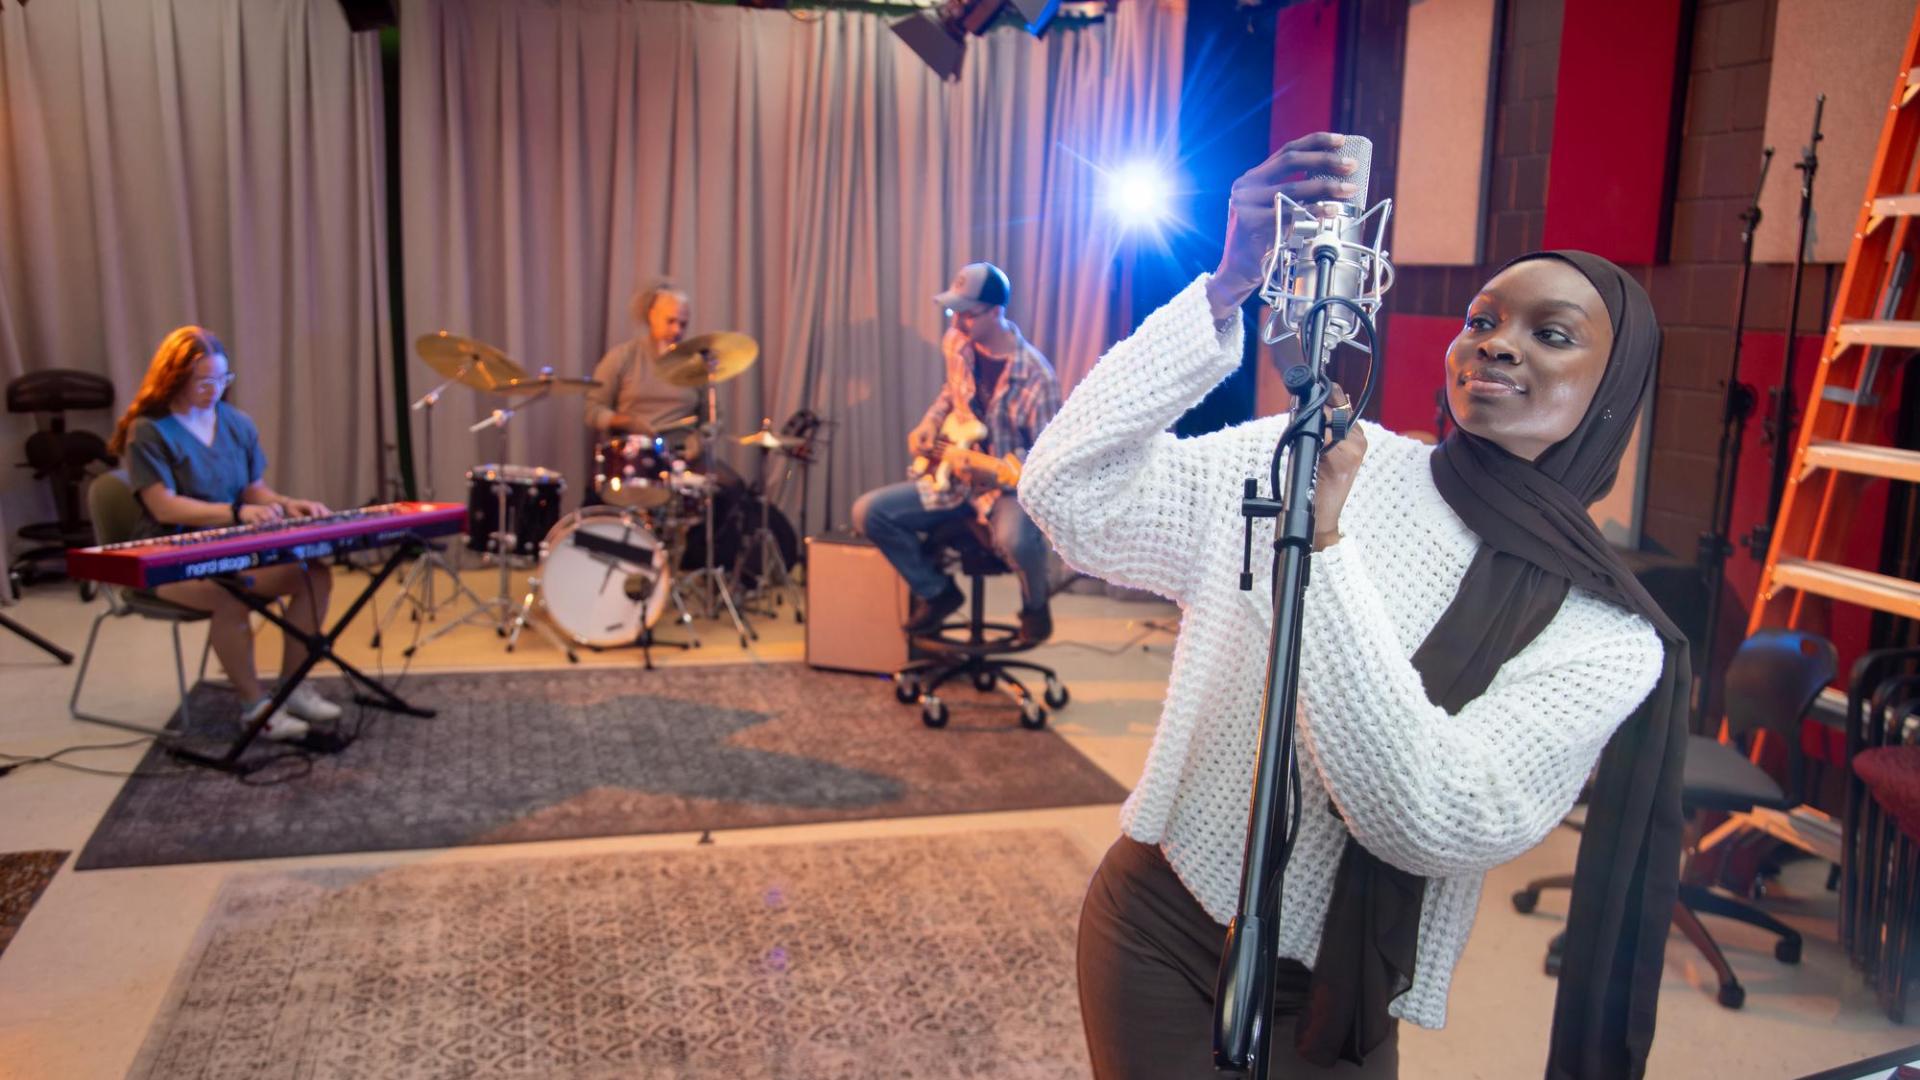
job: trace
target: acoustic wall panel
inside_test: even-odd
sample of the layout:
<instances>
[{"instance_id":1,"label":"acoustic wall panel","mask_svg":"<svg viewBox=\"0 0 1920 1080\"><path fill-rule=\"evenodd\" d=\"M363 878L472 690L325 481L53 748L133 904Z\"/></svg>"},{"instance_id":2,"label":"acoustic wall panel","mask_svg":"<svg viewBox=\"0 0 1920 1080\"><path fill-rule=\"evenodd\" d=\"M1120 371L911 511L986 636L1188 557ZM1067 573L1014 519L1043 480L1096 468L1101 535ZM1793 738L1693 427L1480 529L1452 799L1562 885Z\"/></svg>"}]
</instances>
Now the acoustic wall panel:
<instances>
[{"instance_id":1,"label":"acoustic wall panel","mask_svg":"<svg viewBox=\"0 0 1920 1080\"><path fill-rule=\"evenodd\" d=\"M1808 242L1810 262L1837 263L1845 261L1905 43L1914 17L1914 0L1779 0L1769 80L1765 142L1775 148L1775 158L1762 194L1762 224L1755 234L1755 261L1791 263L1797 234L1800 173L1793 168L1810 137L1816 94L1827 95Z\"/></svg>"},{"instance_id":2,"label":"acoustic wall panel","mask_svg":"<svg viewBox=\"0 0 1920 1080\"><path fill-rule=\"evenodd\" d=\"M1439 434L1439 394L1444 384L1444 365L1447 348L1462 329L1464 316L1430 316L1395 312L1385 317L1386 352L1383 367L1382 384L1378 389L1379 421L1385 428L1405 434Z\"/></svg>"},{"instance_id":3,"label":"acoustic wall panel","mask_svg":"<svg viewBox=\"0 0 1920 1080\"><path fill-rule=\"evenodd\" d=\"M1495 42L1499 27L1499 0L1415 0L1409 5L1398 152L1398 183L1391 248L1395 265L1476 265L1481 261L1482 217L1485 207L1491 136L1491 111Z\"/></svg>"},{"instance_id":4,"label":"acoustic wall panel","mask_svg":"<svg viewBox=\"0 0 1920 1080\"><path fill-rule=\"evenodd\" d=\"M1684 0L1565 0L1544 232L1544 247L1585 249L1626 265L1650 265L1660 257L1665 210L1668 206Z\"/></svg>"}]
</instances>

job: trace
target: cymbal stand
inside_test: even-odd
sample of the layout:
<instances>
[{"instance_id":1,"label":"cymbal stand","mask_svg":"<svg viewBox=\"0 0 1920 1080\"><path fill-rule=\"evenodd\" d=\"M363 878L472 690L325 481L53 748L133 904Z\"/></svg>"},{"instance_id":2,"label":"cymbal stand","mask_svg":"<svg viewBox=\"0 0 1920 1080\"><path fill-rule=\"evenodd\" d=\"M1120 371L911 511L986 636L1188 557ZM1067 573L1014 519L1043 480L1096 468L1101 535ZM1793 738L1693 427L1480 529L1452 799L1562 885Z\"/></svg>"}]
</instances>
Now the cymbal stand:
<instances>
[{"instance_id":1,"label":"cymbal stand","mask_svg":"<svg viewBox=\"0 0 1920 1080\"><path fill-rule=\"evenodd\" d=\"M509 515L508 496L511 486L503 473L495 476L491 483L497 502L496 531L489 535L492 547L486 557L495 561L498 568L498 594L492 599L482 600L475 596L475 607L460 619L443 626L402 653L409 658L420 648L457 628L473 622L492 625L496 635L506 640L506 650L511 652L518 643L519 629L529 625L572 662L578 662L577 652L544 622L527 619L529 601L515 600L511 583L512 559L519 540ZM488 418L471 426L469 430L476 434L490 427L500 429L504 448L506 426L519 409L495 409ZM542 391L525 399L517 408L522 409L546 398L548 392Z\"/></svg>"},{"instance_id":2,"label":"cymbal stand","mask_svg":"<svg viewBox=\"0 0 1920 1080\"><path fill-rule=\"evenodd\" d=\"M754 601L771 599L772 606L779 607L787 593L792 592L795 623L804 623L803 591L794 580L770 525L775 487L784 493L794 468L790 456L776 480L769 479L769 462L771 451L765 447L760 447L759 488L759 524L746 538L736 561L735 578L744 586L748 569L758 562L758 571L753 588L743 593L749 612L774 617L776 613L770 609L755 611L750 607Z\"/></svg>"},{"instance_id":3,"label":"cymbal stand","mask_svg":"<svg viewBox=\"0 0 1920 1080\"><path fill-rule=\"evenodd\" d=\"M379 649L386 628L395 617L403 604L411 604L413 621L435 621L441 605L436 593L434 576L436 571L445 573L452 586L445 603L450 604L464 596L479 607L484 603L463 581L456 570L446 559L443 548L437 543L423 542L419 547L417 557L402 580L399 592L375 621L371 647ZM424 441L423 457L425 476L423 491L424 501L434 501L433 440L433 420L434 410L445 391L466 374L464 365L460 372L426 393L409 407L423 415Z\"/></svg>"},{"instance_id":4,"label":"cymbal stand","mask_svg":"<svg viewBox=\"0 0 1920 1080\"><path fill-rule=\"evenodd\" d=\"M715 442L718 432L716 383L709 378L705 389L707 424L702 434L710 460L708 468L710 486L703 496L705 507L705 558L702 567L675 582L675 589L691 588L696 581L702 584L707 618L717 618L719 609L723 604L734 625L743 648L750 648L749 640L757 640L758 634L742 616L726 580L727 576L716 568L715 542L716 538L715 491L711 483L718 448ZM706 358L710 370L715 359L709 354Z\"/></svg>"}]
</instances>

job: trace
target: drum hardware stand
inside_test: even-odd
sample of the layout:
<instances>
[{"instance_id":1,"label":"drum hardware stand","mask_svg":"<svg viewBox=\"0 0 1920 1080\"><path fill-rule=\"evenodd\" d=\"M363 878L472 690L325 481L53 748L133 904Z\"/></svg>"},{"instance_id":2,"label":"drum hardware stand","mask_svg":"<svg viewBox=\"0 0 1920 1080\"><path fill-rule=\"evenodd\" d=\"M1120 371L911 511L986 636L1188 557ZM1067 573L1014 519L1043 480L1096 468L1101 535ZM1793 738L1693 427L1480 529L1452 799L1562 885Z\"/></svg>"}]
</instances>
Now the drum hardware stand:
<instances>
[{"instance_id":1,"label":"drum hardware stand","mask_svg":"<svg viewBox=\"0 0 1920 1080\"><path fill-rule=\"evenodd\" d=\"M777 487L784 492L793 467L789 464L785 466L777 484L768 478L769 449L760 450L759 523L757 528L747 536L736 562L735 576L744 586L746 571L757 559L759 572L754 588L745 594L744 599L750 604L757 599L771 598L776 608L787 591L794 593L793 607L795 623L804 623L804 592L794 580L768 522L774 506L771 492ZM777 614L769 608L758 613L772 619Z\"/></svg>"},{"instance_id":2,"label":"drum hardware stand","mask_svg":"<svg viewBox=\"0 0 1920 1080\"><path fill-rule=\"evenodd\" d=\"M527 615L533 598L531 594L523 601L515 602L511 582L512 558L519 539L508 516L508 496L511 486L504 475L505 464L491 482L497 501L497 528L489 537L494 547L487 557L496 561L499 576L498 593L494 598L483 600L468 590L476 606L459 619L443 626L405 650L401 655L411 658L416 651L457 628L476 621L492 625L496 635L506 640L506 651L513 652L521 628L530 625L573 664L578 662L578 653L543 622L528 620ZM504 441L504 431L517 409L496 409L488 418L470 426L470 431L477 433L489 427L501 429ZM542 391L525 400L518 408L524 408L545 398L547 393Z\"/></svg>"},{"instance_id":3,"label":"drum hardware stand","mask_svg":"<svg viewBox=\"0 0 1920 1080\"><path fill-rule=\"evenodd\" d=\"M443 602L437 599L434 576L436 571L445 573L452 585L445 602L449 605L463 596L479 607L485 604L463 581L456 570L446 559L439 544L424 543L419 550L419 555L402 580L400 591L376 620L370 645L374 648L380 648L383 635L403 604L411 604L413 621L435 621ZM425 471L423 490L424 501L434 501L433 440L433 417L435 408L444 392L463 377L470 364L460 368L460 373L442 383L411 404L411 410L423 413L424 442L423 455Z\"/></svg>"},{"instance_id":4,"label":"drum hardware stand","mask_svg":"<svg viewBox=\"0 0 1920 1080\"><path fill-rule=\"evenodd\" d=\"M728 586L725 575L715 567L716 524L714 506L716 493L711 484L704 495L705 509L705 559L701 568L674 582L672 588L676 594L683 588L690 588L695 581L702 582L707 603L703 606L709 618L717 618L719 607L723 604L737 631L742 648L750 648L749 640L757 640L758 634L743 617ZM717 384L709 379L705 388L707 423L701 431L709 456L717 454ZM713 472L713 463L708 466L709 475ZM709 366L714 361L708 356Z\"/></svg>"}]
</instances>

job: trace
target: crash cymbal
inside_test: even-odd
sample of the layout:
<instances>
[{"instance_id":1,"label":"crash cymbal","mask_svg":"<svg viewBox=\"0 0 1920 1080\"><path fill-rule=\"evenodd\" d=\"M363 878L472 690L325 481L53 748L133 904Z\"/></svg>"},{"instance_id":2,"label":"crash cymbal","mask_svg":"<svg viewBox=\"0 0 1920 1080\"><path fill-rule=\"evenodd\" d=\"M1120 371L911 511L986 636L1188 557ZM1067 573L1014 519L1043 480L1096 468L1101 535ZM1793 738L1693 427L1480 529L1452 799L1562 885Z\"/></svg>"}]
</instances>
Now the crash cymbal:
<instances>
[{"instance_id":1,"label":"crash cymbal","mask_svg":"<svg viewBox=\"0 0 1920 1080\"><path fill-rule=\"evenodd\" d=\"M554 375L549 372L540 375L511 380L494 388L496 392L513 395L540 393L555 394L583 394L599 385L598 381L588 378Z\"/></svg>"},{"instance_id":2,"label":"crash cymbal","mask_svg":"<svg viewBox=\"0 0 1920 1080\"><path fill-rule=\"evenodd\" d=\"M494 347L470 338L453 335L444 330L417 338L416 348L423 361L443 377L482 391L496 391L510 381L527 377L525 370Z\"/></svg>"},{"instance_id":3,"label":"crash cymbal","mask_svg":"<svg viewBox=\"0 0 1920 1080\"><path fill-rule=\"evenodd\" d=\"M752 434L735 438L739 445L770 451L789 450L802 444L804 440L781 435L768 429L763 429Z\"/></svg>"},{"instance_id":4,"label":"crash cymbal","mask_svg":"<svg viewBox=\"0 0 1920 1080\"><path fill-rule=\"evenodd\" d=\"M664 382L684 388L701 388L736 377L757 362L759 351L758 343L748 335L732 332L720 332L707 334L686 340L657 359L655 369Z\"/></svg>"}]
</instances>

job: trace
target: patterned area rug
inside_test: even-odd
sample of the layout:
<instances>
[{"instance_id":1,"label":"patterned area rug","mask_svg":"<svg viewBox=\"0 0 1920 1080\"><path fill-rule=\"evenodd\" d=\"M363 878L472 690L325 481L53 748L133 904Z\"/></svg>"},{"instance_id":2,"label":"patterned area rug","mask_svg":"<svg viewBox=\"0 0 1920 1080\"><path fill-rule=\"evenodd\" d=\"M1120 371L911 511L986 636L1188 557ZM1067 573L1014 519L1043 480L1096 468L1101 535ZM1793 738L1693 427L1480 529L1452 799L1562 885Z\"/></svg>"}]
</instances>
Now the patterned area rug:
<instances>
[{"instance_id":1,"label":"patterned area rug","mask_svg":"<svg viewBox=\"0 0 1920 1080\"><path fill-rule=\"evenodd\" d=\"M70 853L63 851L35 851L31 852L0 854L0 953L4 953L29 913Z\"/></svg>"},{"instance_id":2,"label":"patterned area rug","mask_svg":"<svg viewBox=\"0 0 1920 1080\"><path fill-rule=\"evenodd\" d=\"M925 728L917 709L897 703L887 680L818 672L800 665L617 670L516 671L415 676L401 690L412 702L440 710L431 721L381 713L346 752L316 759L311 772L276 783L245 783L200 769L181 777L128 781L81 854L79 869L404 849L1081 805L1121 801L1126 789L1054 733L1021 729L1008 705L958 716L945 731ZM196 733L228 739L239 729L234 695L202 686L191 703ZM158 747L142 763L142 771L179 771ZM265 743L248 754L285 753Z\"/></svg>"},{"instance_id":3,"label":"patterned area rug","mask_svg":"<svg viewBox=\"0 0 1920 1080\"><path fill-rule=\"evenodd\" d=\"M334 1080L444 1077L576 1080L947 1078L1084 1078L1087 1071L1074 979L1074 920L1093 862L1057 831L1007 831L798 845L720 846L661 853L259 874L234 878L221 891L129 1077Z\"/></svg>"}]
</instances>

